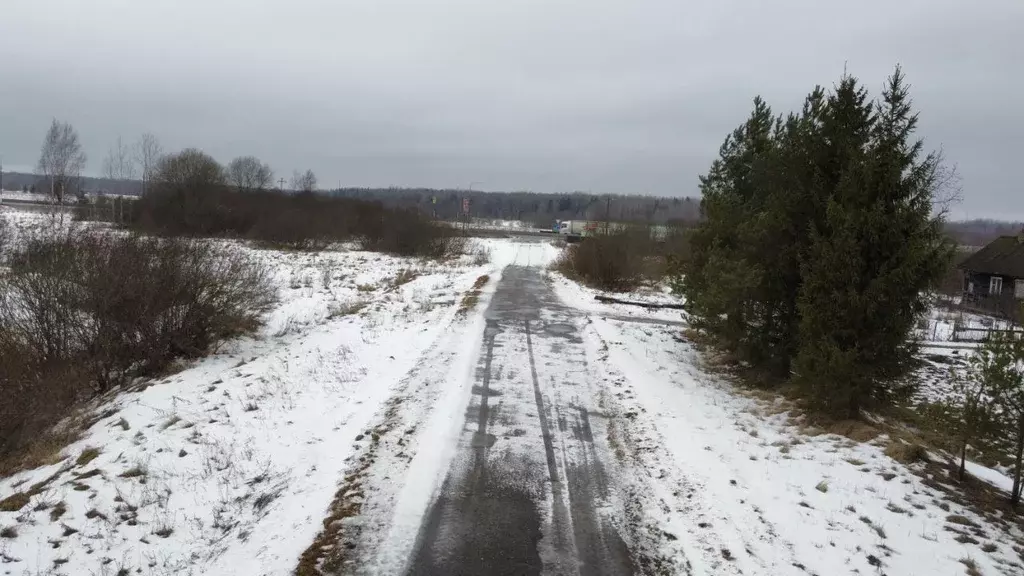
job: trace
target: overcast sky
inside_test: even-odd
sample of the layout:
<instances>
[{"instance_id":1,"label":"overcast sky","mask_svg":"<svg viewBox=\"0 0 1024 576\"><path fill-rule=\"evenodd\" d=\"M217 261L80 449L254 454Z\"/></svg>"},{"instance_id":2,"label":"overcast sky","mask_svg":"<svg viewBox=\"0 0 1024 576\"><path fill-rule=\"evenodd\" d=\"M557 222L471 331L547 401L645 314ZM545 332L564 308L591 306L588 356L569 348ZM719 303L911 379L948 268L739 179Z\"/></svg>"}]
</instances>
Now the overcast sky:
<instances>
[{"instance_id":1,"label":"overcast sky","mask_svg":"<svg viewBox=\"0 0 1024 576\"><path fill-rule=\"evenodd\" d=\"M850 1L660 0L5 0L0 19L0 151L7 169L33 167L51 117L72 122L82 135L92 173L99 173L105 150L119 134L132 141L145 130L156 134L168 150L197 146L225 162L238 155L256 154L286 178L296 168L313 168L323 186L415 186L479 188L697 195L697 176L706 170L725 134L747 117L751 99L759 93L779 112L793 110L816 84L831 86L846 68L876 94L896 63L904 65L921 118L920 134L931 148L941 147L960 173L963 198L956 216L1024 218L1024 192L1017 168L1024 156L1024 0L874 0Z\"/></svg>"}]
</instances>

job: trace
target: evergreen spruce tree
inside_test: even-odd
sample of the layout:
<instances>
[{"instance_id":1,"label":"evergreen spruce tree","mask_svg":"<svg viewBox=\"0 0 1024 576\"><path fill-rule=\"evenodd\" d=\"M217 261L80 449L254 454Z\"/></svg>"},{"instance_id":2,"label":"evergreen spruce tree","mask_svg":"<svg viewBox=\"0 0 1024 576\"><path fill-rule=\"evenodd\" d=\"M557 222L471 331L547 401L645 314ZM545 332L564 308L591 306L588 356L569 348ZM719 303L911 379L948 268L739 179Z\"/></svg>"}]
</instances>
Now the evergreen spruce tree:
<instances>
[{"instance_id":1,"label":"evergreen spruce tree","mask_svg":"<svg viewBox=\"0 0 1024 576\"><path fill-rule=\"evenodd\" d=\"M772 134L775 124L770 108L758 97L750 118L726 138L708 174L701 178L702 201L701 205L705 218L691 238L692 256L684 268L681 290L687 297L688 307L700 326L708 330L724 348L740 351L748 340L746 331L753 309L752 292L764 271L758 262L751 260L749 247L756 242L756 231L749 223L759 212L763 189L758 180L759 167L773 147Z\"/></svg>"},{"instance_id":2,"label":"evergreen spruce tree","mask_svg":"<svg viewBox=\"0 0 1024 576\"><path fill-rule=\"evenodd\" d=\"M803 265L799 308L800 320L800 345L795 364L796 380L820 407L838 416L853 417L872 404L890 402L905 388L898 385L911 367L916 348L910 335L916 318L926 309L924 292L938 282L952 252L941 232L941 220L932 214L939 163L935 153L922 157L922 142L911 139L917 123L901 71L897 67L873 113L862 92L851 78L844 79L831 99L824 129L827 137L843 144L824 157L823 179L837 178L835 191L828 202L824 224L815 228Z\"/></svg>"}]
</instances>

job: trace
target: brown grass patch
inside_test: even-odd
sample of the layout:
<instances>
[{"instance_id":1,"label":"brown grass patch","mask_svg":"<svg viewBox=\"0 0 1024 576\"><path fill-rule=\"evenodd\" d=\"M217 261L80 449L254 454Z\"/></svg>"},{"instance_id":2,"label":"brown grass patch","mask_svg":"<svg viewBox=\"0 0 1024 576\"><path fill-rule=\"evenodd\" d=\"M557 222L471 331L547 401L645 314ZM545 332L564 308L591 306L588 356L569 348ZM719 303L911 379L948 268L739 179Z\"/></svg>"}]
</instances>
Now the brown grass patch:
<instances>
[{"instance_id":1,"label":"brown grass patch","mask_svg":"<svg viewBox=\"0 0 1024 576\"><path fill-rule=\"evenodd\" d=\"M363 486L370 467L375 463L382 437L397 427L398 411L402 402L402 398L393 398L389 401L383 422L371 431L369 444L354 469L347 473L328 510L328 514L322 523L323 527L308 548L301 553L298 565L294 572L294 576L319 576L325 573L338 573L346 560L350 548L345 545L353 543L355 534L348 534L346 529L351 527L346 521L359 515L365 500Z\"/></svg>"},{"instance_id":2,"label":"brown grass patch","mask_svg":"<svg viewBox=\"0 0 1024 576\"><path fill-rule=\"evenodd\" d=\"M59 463L64 459L62 452L66 447L79 439L81 432L74 426L69 426L67 430L51 430L43 434L21 449L0 459L0 476L9 476L20 471L33 469Z\"/></svg>"},{"instance_id":3,"label":"brown grass patch","mask_svg":"<svg viewBox=\"0 0 1024 576\"><path fill-rule=\"evenodd\" d=\"M982 573L973 559L969 558L963 558L958 561L966 567L966 572L967 576L982 576Z\"/></svg>"},{"instance_id":4,"label":"brown grass patch","mask_svg":"<svg viewBox=\"0 0 1024 576\"><path fill-rule=\"evenodd\" d=\"M398 272L394 278L389 282L392 290L410 282L416 279L420 275L418 271L407 269L403 269Z\"/></svg>"},{"instance_id":5,"label":"brown grass patch","mask_svg":"<svg viewBox=\"0 0 1024 576\"><path fill-rule=\"evenodd\" d=\"M474 283L471 290L464 296L459 308L458 313L464 316L476 306L479 300L481 289L486 285L489 280L489 275L481 275Z\"/></svg>"},{"instance_id":6,"label":"brown grass patch","mask_svg":"<svg viewBox=\"0 0 1024 576\"><path fill-rule=\"evenodd\" d=\"M55 521L62 517L67 511L67 507L66 502L62 501L56 504L50 511L50 517L51 521Z\"/></svg>"},{"instance_id":7,"label":"brown grass patch","mask_svg":"<svg viewBox=\"0 0 1024 576\"><path fill-rule=\"evenodd\" d=\"M100 455L100 449L95 447L89 447L82 451L76 461L76 466L83 467L87 465Z\"/></svg>"},{"instance_id":8,"label":"brown grass patch","mask_svg":"<svg viewBox=\"0 0 1024 576\"><path fill-rule=\"evenodd\" d=\"M31 497L28 493L22 492L16 492L10 496L1 500L0 501L0 512L16 512L28 505Z\"/></svg>"},{"instance_id":9,"label":"brown grass patch","mask_svg":"<svg viewBox=\"0 0 1024 576\"><path fill-rule=\"evenodd\" d=\"M978 524L972 521L968 518L962 515L950 515L946 517L946 521L953 524L957 524L977 528Z\"/></svg>"},{"instance_id":10,"label":"brown grass patch","mask_svg":"<svg viewBox=\"0 0 1024 576\"><path fill-rule=\"evenodd\" d=\"M899 439L893 439L886 448L884 453L891 458L904 464L910 464L918 462L928 462L928 457L927 451L922 445L915 443L909 443Z\"/></svg>"},{"instance_id":11,"label":"brown grass patch","mask_svg":"<svg viewBox=\"0 0 1024 576\"><path fill-rule=\"evenodd\" d=\"M872 440L881 434L881 431L868 423L858 420L841 420L829 424L826 428L828 433L839 435L849 438L857 442L867 442Z\"/></svg>"},{"instance_id":12,"label":"brown grass patch","mask_svg":"<svg viewBox=\"0 0 1024 576\"><path fill-rule=\"evenodd\" d=\"M128 478L132 478L143 477L147 475L148 471L146 467L142 464L138 464L121 473L118 477Z\"/></svg>"}]
</instances>

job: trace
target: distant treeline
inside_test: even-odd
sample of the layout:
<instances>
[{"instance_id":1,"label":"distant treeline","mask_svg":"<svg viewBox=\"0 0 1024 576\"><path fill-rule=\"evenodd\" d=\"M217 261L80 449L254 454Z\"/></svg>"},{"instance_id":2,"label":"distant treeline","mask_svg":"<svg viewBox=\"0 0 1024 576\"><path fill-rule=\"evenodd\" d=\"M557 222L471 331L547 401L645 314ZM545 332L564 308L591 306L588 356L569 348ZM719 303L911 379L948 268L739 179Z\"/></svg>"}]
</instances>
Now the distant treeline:
<instances>
[{"instance_id":1,"label":"distant treeline","mask_svg":"<svg viewBox=\"0 0 1024 576\"><path fill-rule=\"evenodd\" d=\"M990 219L975 219L963 221L955 221L946 223L947 234L962 245L973 246L984 246L999 236L1019 234L1024 228L1024 222L1017 222L1001 221Z\"/></svg>"},{"instance_id":2,"label":"distant treeline","mask_svg":"<svg viewBox=\"0 0 1024 576\"><path fill-rule=\"evenodd\" d=\"M601 196L578 192L563 194L520 192L488 192L452 189L408 188L343 188L320 191L328 195L378 201L389 207L414 208L439 219L454 220L462 215L463 199L468 199L470 216L476 218L522 220L538 226L549 227L556 219L587 219L664 224L669 223L691 223L699 220L699 199L624 195ZM140 195L142 190L142 182L134 180L115 180L104 178L80 177L69 192L73 195L80 190L87 193L99 192L128 195ZM3 173L3 188L10 190L36 190L40 193L47 192L44 179L36 174Z\"/></svg>"},{"instance_id":3,"label":"distant treeline","mask_svg":"<svg viewBox=\"0 0 1024 576\"><path fill-rule=\"evenodd\" d=\"M469 199L470 217L479 218L521 220L540 227L548 227L554 220L577 219L599 220L608 219L619 222L636 222L662 224L690 224L700 220L700 202L699 198L679 197L674 198L627 195L602 196L578 192L563 194L520 192L489 192L452 189L406 188L344 188L321 192L329 195L379 201L387 206L413 208L440 219L455 220L461 216L464 197ZM945 223L947 234L961 245L982 246L999 236L1016 234L1024 228L1024 223L986 219L962 220ZM140 195L143 183L136 180L113 180L105 178L81 177L77 182L83 192L100 191L113 194ZM36 186L40 193L45 193L43 178L35 174L4 172L3 185L6 190L29 190Z\"/></svg>"},{"instance_id":4,"label":"distant treeline","mask_svg":"<svg viewBox=\"0 0 1024 576\"><path fill-rule=\"evenodd\" d=\"M487 192L452 189L404 188L379 189L359 188L344 188L328 192L333 195L380 201L386 205L418 209L441 219L451 220L461 217L464 199L468 199L470 217L477 218L520 220L542 227L548 227L557 219L582 219L663 224L670 223L684 224L699 221L700 201L694 198L672 198L630 195L617 195L601 196L578 192L563 194L520 192Z\"/></svg>"},{"instance_id":5,"label":"distant treeline","mask_svg":"<svg viewBox=\"0 0 1024 576\"><path fill-rule=\"evenodd\" d=\"M80 190L84 193L90 193L100 191L111 194L134 195L140 195L142 191L142 182L138 180L115 180L106 178L88 177L84 177L72 178L68 192L69 196L75 196ZM45 177L36 174L4 171L3 176L3 190L13 190L33 191L43 194L49 193L49 186Z\"/></svg>"}]
</instances>

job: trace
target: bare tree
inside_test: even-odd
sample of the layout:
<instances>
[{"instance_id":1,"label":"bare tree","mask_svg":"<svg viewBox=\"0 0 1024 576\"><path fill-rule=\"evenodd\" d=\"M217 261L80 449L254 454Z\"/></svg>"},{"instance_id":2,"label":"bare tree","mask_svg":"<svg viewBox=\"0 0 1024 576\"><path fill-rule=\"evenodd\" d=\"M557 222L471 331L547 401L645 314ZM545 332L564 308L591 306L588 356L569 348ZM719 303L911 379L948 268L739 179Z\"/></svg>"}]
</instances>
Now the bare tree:
<instances>
[{"instance_id":1,"label":"bare tree","mask_svg":"<svg viewBox=\"0 0 1024 576\"><path fill-rule=\"evenodd\" d=\"M117 193L124 193L126 186L126 181L133 180L136 176L136 164L133 152L129 146L125 144L119 135L115 144L109 149L108 154L103 163L103 173L108 179L116 181Z\"/></svg>"},{"instance_id":2,"label":"bare tree","mask_svg":"<svg viewBox=\"0 0 1024 576\"><path fill-rule=\"evenodd\" d=\"M311 192L316 190L317 184L317 179L314 173L311 169L308 169L304 172L294 171L291 182L291 186L293 190L305 192Z\"/></svg>"},{"instance_id":3,"label":"bare tree","mask_svg":"<svg viewBox=\"0 0 1024 576\"><path fill-rule=\"evenodd\" d=\"M46 134L37 167L38 173L48 180L50 188L50 198L61 205L70 186L80 175L86 163L86 156L81 146L78 133L70 123L60 122L54 118Z\"/></svg>"},{"instance_id":4,"label":"bare tree","mask_svg":"<svg viewBox=\"0 0 1024 576\"><path fill-rule=\"evenodd\" d=\"M269 165L262 162L254 156L245 156L236 158L230 162L227 168L227 178L229 183L234 186L241 192L251 192L268 190L272 182L274 174Z\"/></svg>"},{"instance_id":5,"label":"bare tree","mask_svg":"<svg viewBox=\"0 0 1024 576\"><path fill-rule=\"evenodd\" d=\"M188 148L176 154L170 154L162 157L153 170L152 181L154 188L161 188L171 191L186 192L193 193L206 191L226 184L224 169L215 159L200 150L193 148Z\"/></svg>"},{"instance_id":6,"label":"bare tree","mask_svg":"<svg viewBox=\"0 0 1024 576\"><path fill-rule=\"evenodd\" d=\"M163 154L161 146L158 139L152 133L144 133L135 145L135 159L141 171L143 186L143 196L148 192L149 185L153 178L153 174Z\"/></svg>"}]
</instances>

